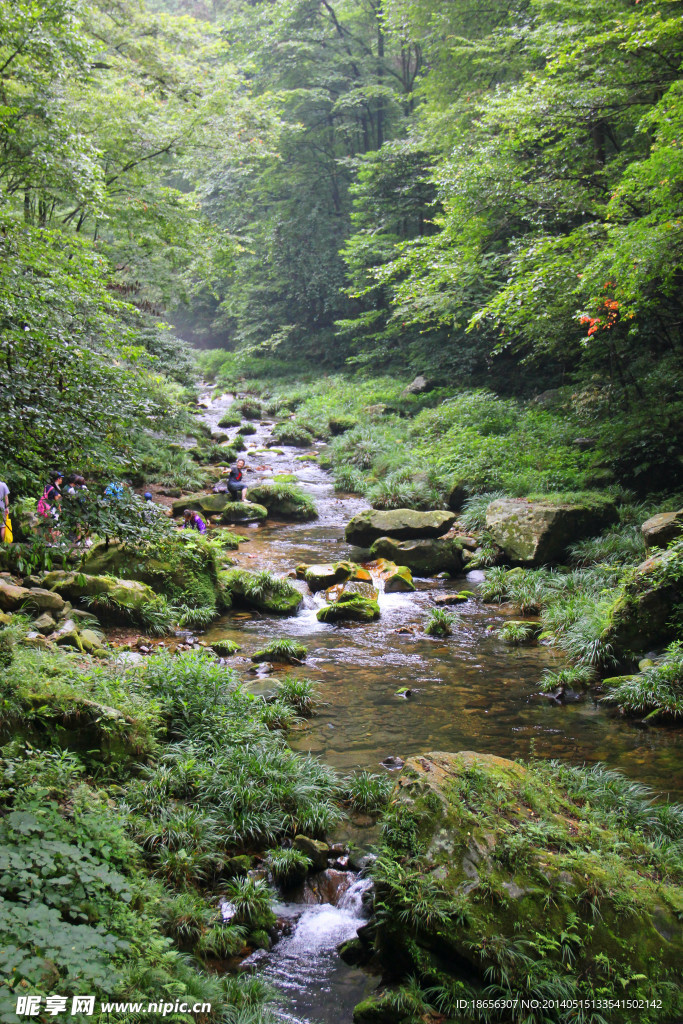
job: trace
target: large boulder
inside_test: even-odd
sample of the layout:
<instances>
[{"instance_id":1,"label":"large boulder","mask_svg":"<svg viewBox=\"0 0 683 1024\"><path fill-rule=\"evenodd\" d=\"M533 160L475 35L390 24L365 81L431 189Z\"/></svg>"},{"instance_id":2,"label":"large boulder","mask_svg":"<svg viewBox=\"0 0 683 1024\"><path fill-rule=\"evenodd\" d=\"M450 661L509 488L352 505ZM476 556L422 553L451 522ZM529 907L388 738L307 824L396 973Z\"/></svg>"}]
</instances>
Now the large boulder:
<instances>
[{"instance_id":1,"label":"large boulder","mask_svg":"<svg viewBox=\"0 0 683 1024\"><path fill-rule=\"evenodd\" d=\"M648 548L656 547L665 548L670 542L683 533L683 509L673 512L661 513L650 518L642 525L641 530L645 543Z\"/></svg>"},{"instance_id":2,"label":"large boulder","mask_svg":"<svg viewBox=\"0 0 683 1024\"><path fill-rule=\"evenodd\" d=\"M673 548L651 556L643 562L627 580L609 612L609 622L601 638L604 643L611 646L618 655L641 652L675 637L676 629L672 621L673 610L683 602L683 542L679 542Z\"/></svg>"},{"instance_id":3,"label":"large boulder","mask_svg":"<svg viewBox=\"0 0 683 1024\"><path fill-rule=\"evenodd\" d=\"M253 573L243 569L234 569L220 574L221 583L234 605L245 607L272 614L283 615L296 615L303 600L302 594L289 581L270 576L266 573Z\"/></svg>"},{"instance_id":4,"label":"large boulder","mask_svg":"<svg viewBox=\"0 0 683 1024\"><path fill-rule=\"evenodd\" d=\"M583 501L564 502L547 499L530 501L526 499L498 499L489 505L486 515L486 527L492 538L512 563L527 566L536 566L563 560L571 543L596 535L617 520L617 511L614 501L606 497L590 495Z\"/></svg>"},{"instance_id":5,"label":"large boulder","mask_svg":"<svg viewBox=\"0 0 683 1024\"><path fill-rule=\"evenodd\" d=\"M443 571L455 574L461 572L464 562L461 544L454 538L440 538L400 541L390 537L381 537L372 544L370 552L371 559L386 559L408 568L418 576L431 576Z\"/></svg>"},{"instance_id":6,"label":"large boulder","mask_svg":"<svg viewBox=\"0 0 683 1024\"><path fill-rule=\"evenodd\" d=\"M267 509L268 514L298 521L310 521L319 517L312 499L298 487L286 482L273 481L272 483L264 483L249 488L249 498Z\"/></svg>"},{"instance_id":7,"label":"large boulder","mask_svg":"<svg viewBox=\"0 0 683 1024\"><path fill-rule=\"evenodd\" d=\"M89 575L81 572L69 572L58 570L50 573L44 579L45 586L70 601L77 601L86 597L95 598L95 604L102 619L109 613L115 617L122 614L144 624L146 621L145 610L147 606L157 607L159 599L149 586L138 581L119 579L108 576Z\"/></svg>"},{"instance_id":8,"label":"large boulder","mask_svg":"<svg viewBox=\"0 0 683 1024\"><path fill-rule=\"evenodd\" d=\"M421 512L410 509L398 509L385 511L368 509L352 518L346 527L345 536L348 543L367 548L380 537L390 537L400 540L430 538L439 537L448 532L456 518L452 512L441 510Z\"/></svg>"},{"instance_id":9,"label":"large boulder","mask_svg":"<svg viewBox=\"0 0 683 1024\"><path fill-rule=\"evenodd\" d=\"M27 601L30 595L30 589L15 585L4 579L0 579L0 610L5 611L17 611Z\"/></svg>"},{"instance_id":10,"label":"large boulder","mask_svg":"<svg viewBox=\"0 0 683 1024\"><path fill-rule=\"evenodd\" d=\"M385 849L375 872L376 900L383 910L368 927L376 958L392 977L438 978L443 988L462 986L462 977L469 975L476 991L505 969L505 988L496 991L528 999L547 991L580 992L585 996L610 989L616 971L628 979L631 999L659 989L667 978L674 983L683 957L681 868L665 856L658 867L657 842L672 834L665 815L657 817L648 798L633 806L627 780L604 779L590 769L543 763L526 766L490 754L434 752L408 759L399 777L386 818ZM357 1008L354 1021L395 1021L381 995ZM669 1010L681 1009L681 993L673 984ZM473 1006L459 1020L479 1020ZM645 815L648 823L634 828L637 813ZM673 1012L665 1019L678 1020L681 1014Z\"/></svg>"},{"instance_id":11,"label":"large boulder","mask_svg":"<svg viewBox=\"0 0 683 1024\"><path fill-rule=\"evenodd\" d=\"M220 521L223 525L228 525L251 522L261 522L267 518L268 510L263 506L257 503L233 501L226 505L221 514Z\"/></svg>"},{"instance_id":12,"label":"large boulder","mask_svg":"<svg viewBox=\"0 0 683 1024\"><path fill-rule=\"evenodd\" d=\"M108 574L121 579L133 579L146 584L158 594L162 594L172 600L194 607L210 607L220 603L215 551L203 546L185 544L185 538L182 533L152 546L140 548L114 542L109 544L99 543L92 548L85 559L83 566L85 572L92 575Z\"/></svg>"},{"instance_id":13,"label":"large boulder","mask_svg":"<svg viewBox=\"0 0 683 1024\"><path fill-rule=\"evenodd\" d=\"M174 501L172 505L172 513L174 517L182 516L183 512L187 509L208 515L220 514L233 500L228 491L217 493L197 493L191 494Z\"/></svg>"}]
</instances>

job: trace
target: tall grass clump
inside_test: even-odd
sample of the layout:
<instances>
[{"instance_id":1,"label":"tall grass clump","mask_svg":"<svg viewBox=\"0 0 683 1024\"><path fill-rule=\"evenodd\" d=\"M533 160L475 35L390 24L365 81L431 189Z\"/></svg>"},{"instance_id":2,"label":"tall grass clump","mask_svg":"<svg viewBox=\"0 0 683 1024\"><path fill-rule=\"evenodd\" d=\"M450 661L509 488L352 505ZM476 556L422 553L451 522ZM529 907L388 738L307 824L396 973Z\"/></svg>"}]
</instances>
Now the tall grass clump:
<instances>
[{"instance_id":1,"label":"tall grass clump","mask_svg":"<svg viewBox=\"0 0 683 1024\"><path fill-rule=\"evenodd\" d=\"M649 720L657 717L673 720L683 720L683 641L676 641L668 646L661 660L653 666L646 667L639 673L631 677L626 677L616 684L610 687L602 700L606 703L618 706L628 715L645 715Z\"/></svg>"}]
</instances>

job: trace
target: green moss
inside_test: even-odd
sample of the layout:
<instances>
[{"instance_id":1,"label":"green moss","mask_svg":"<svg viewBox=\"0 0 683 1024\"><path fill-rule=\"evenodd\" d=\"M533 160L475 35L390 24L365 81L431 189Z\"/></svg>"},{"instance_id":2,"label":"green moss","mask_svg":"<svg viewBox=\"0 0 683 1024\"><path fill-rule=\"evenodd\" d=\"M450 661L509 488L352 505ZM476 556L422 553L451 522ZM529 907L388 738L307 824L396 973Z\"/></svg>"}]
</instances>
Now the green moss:
<instances>
[{"instance_id":1,"label":"green moss","mask_svg":"<svg viewBox=\"0 0 683 1024\"><path fill-rule=\"evenodd\" d=\"M370 622L380 618L380 610L377 601L371 599L356 593L343 593L336 601L320 609L317 614L317 619L322 622L330 624L342 621Z\"/></svg>"}]
</instances>

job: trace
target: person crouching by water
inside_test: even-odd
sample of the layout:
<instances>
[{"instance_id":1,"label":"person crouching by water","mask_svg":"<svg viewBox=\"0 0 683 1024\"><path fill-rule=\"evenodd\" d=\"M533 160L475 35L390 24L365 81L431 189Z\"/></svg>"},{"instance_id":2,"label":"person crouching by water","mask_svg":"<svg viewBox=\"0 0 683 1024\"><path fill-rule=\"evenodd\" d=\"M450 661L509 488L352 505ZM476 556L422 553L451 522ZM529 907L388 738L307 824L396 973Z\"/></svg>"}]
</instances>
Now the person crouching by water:
<instances>
[{"instance_id":1,"label":"person crouching by water","mask_svg":"<svg viewBox=\"0 0 683 1024\"><path fill-rule=\"evenodd\" d=\"M205 533L207 528L205 523L199 514L189 509L185 509L183 515L183 522L181 525L181 529L193 529L202 534Z\"/></svg>"},{"instance_id":2,"label":"person crouching by water","mask_svg":"<svg viewBox=\"0 0 683 1024\"><path fill-rule=\"evenodd\" d=\"M228 477L227 484L228 490L233 500L240 500L247 503L247 488L244 479L245 460L240 458L230 470Z\"/></svg>"}]
</instances>

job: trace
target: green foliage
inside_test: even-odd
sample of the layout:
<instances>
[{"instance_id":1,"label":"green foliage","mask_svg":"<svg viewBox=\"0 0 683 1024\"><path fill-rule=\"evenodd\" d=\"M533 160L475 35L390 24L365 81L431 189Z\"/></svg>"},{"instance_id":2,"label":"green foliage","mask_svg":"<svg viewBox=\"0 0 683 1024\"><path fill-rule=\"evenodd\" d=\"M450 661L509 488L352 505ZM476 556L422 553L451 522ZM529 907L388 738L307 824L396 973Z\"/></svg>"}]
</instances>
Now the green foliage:
<instances>
[{"instance_id":1,"label":"green foliage","mask_svg":"<svg viewBox=\"0 0 683 1024\"><path fill-rule=\"evenodd\" d=\"M520 621L509 621L497 630L497 636L504 642L512 646L517 646L529 644L533 642L536 636L537 630L534 624Z\"/></svg>"},{"instance_id":2,"label":"green foliage","mask_svg":"<svg viewBox=\"0 0 683 1024\"><path fill-rule=\"evenodd\" d=\"M271 641L252 656L252 661L300 662L305 660L307 655L307 648L302 644L288 638L279 638ZM293 693L292 684L289 684L289 691ZM285 700L286 694L282 693L282 699ZM303 686L301 691L305 691L307 687Z\"/></svg>"},{"instance_id":3,"label":"green foliage","mask_svg":"<svg viewBox=\"0 0 683 1024\"><path fill-rule=\"evenodd\" d=\"M307 874L312 867L312 860L301 851L290 848L282 848L268 851L267 863L270 872L276 882L285 885L298 881Z\"/></svg>"},{"instance_id":4,"label":"green foliage","mask_svg":"<svg viewBox=\"0 0 683 1024\"><path fill-rule=\"evenodd\" d=\"M313 713L313 709L320 703L316 685L312 680L288 676L278 684L277 692L279 699L291 707L300 716L309 716Z\"/></svg>"},{"instance_id":5,"label":"green foliage","mask_svg":"<svg viewBox=\"0 0 683 1024\"><path fill-rule=\"evenodd\" d=\"M238 427L242 424L242 412L240 410L229 408L223 415L218 422L218 426L223 428Z\"/></svg>"},{"instance_id":6,"label":"green foliage","mask_svg":"<svg viewBox=\"0 0 683 1024\"><path fill-rule=\"evenodd\" d=\"M616 705L629 715L646 715L647 719L659 718L677 720L683 716L683 642L677 640L668 646L661 660L632 677L627 677L615 685L610 687L602 699L606 703Z\"/></svg>"},{"instance_id":7,"label":"green foliage","mask_svg":"<svg viewBox=\"0 0 683 1024\"><path fill-rule=\"evenodd\" d=\"M343 783L342 793L352 809L360 812L372 814L380 814L385 808L388 803L393 787L393 782L388 774L377 775L367 771L358 771L346 778Z\"/></svg>"},{"instance_id":8,"label":"green foliage","mask_svg":"<svg viewBox=\"0 0 683 1024\"><path fill-rule=\"evenodd\" d=\"M425 626L425 634L436 637L446 637L451 635L453 624L459 620L458 615L441 608L435 608L430 611L428 621Z\"/></svg>"}]
</instances>

